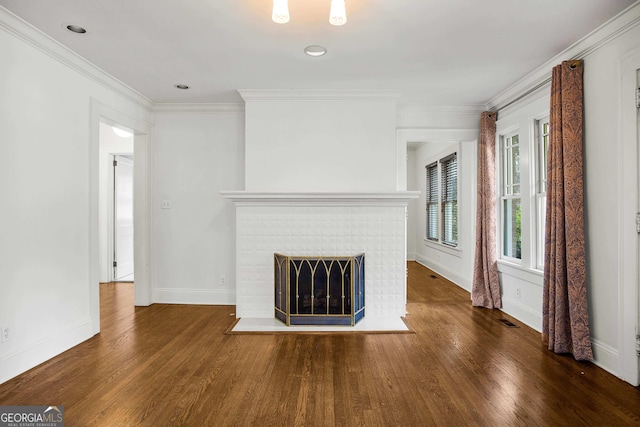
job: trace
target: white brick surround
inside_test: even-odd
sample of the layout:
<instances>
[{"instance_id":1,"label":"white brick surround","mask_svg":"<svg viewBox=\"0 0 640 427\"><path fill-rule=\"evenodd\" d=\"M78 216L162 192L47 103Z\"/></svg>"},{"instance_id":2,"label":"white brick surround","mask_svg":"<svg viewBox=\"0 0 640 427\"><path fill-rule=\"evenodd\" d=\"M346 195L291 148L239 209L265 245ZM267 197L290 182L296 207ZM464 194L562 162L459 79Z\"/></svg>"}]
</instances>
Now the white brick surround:
<instances>
[{"instance_id":1,"label":"white brick surround","mask_svg":"<svg viewBox=\"0 0 640 427\"><path fill-rule=\"evenodd\" d=\"M236 205L236 311L239 318L272 318L274 314L274 253L299 256L349 256L365 252L366 318L381 318L400 317L405 315L406 292L406 203L417 196L414 192L372 193L269 193L223 192L224 196L234 201Z\"/></svg>"}]
</instances>

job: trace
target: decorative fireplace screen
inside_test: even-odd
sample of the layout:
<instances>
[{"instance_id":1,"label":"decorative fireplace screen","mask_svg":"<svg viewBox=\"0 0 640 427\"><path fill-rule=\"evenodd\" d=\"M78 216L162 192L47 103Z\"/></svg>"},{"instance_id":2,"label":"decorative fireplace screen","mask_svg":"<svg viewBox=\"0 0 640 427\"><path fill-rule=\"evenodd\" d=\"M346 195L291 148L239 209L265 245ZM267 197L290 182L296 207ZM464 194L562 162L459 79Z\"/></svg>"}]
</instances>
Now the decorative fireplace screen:
<instances>
[{"instance_id":1,"label":"decorative fireplace screen","mask_svg":"<svg viewBox=\"0 0 640 427\"><path fill-rule=\"evenodd\" d=\"M364 253L351 257L299 257L274 254L275 286L275 317L287 325L338 325L353 326L364 317L365 280L364 275L365 270Z\"/></svg>"}]
</instances>

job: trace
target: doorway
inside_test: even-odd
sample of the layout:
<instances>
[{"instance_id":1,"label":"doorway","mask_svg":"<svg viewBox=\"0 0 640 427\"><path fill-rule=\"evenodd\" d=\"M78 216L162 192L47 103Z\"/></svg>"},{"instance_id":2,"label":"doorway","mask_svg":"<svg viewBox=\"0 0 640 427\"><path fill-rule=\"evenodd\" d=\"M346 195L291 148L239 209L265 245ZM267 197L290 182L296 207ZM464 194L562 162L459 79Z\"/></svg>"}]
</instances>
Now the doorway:
<instances>
[{"instance_id":1,"label":"doorway","mask_svg":"<svg viewBox=\"0 0 640 427\"><path fill-rule=\"evenodd\" d=\"M133 213L134 193L133 185L134 139L132 132L122 133L122 126L114 123L101 121L99 135L99 215L100 282L133 281L134 255L133 243L134 235ZM118 257L122 259L118 268ZM122 200L118 201L117 191ZM119 160L121 166L115 166Z\"/></svg>"},{"instance_id":2,"label":"doorway","mask_svg":"<svg viewBox=\"0 0 640 427\"><path fill-rule=\"evenodd\" d=\"M119 124L125 129L133 132L129 152L114 152L118 154L133 154L133 144L135 147L134 190L134 264L135 275L134 290L134 306L149 306L152 302L152 273L151 216L151 166L152 151L151 136L153 129L151 121L151 108L133 116L126 114L92 98L90 123L91 133L89 155L91 160L89 174L90 203L89 208L90 217L89 260L90 266L89 289L91 330L95 334L100 333L100 306L99 283L109 279L109 272L113 273L113 266L103 260L113 258L113 247L104 250L105 243L112 239L107 238L110 228L102 226L104 218L113 217L113 211L108 209L109 205L105 199L110 199L108 188L101 187L101 182L109 182L108 175L106 180L101 178L105 172L101 165L105 165L108 172L113 170L109 165L109 155L100 150L101 133L113 134L112 126Z\"/></svg>"},{"instance_id":3,"label":"doorway","mask_svg":"<svg viewBox=\"0 0 640 427\"><path fill-rule=\"evenodd\" d=\"M113 281L122 282L133 282L134 278L134 252L133 191L133 173L134 163L132 155L114 155L113 158L113 231L112 229L114 251L113 256Z\"/></svg>"}]
</instances>

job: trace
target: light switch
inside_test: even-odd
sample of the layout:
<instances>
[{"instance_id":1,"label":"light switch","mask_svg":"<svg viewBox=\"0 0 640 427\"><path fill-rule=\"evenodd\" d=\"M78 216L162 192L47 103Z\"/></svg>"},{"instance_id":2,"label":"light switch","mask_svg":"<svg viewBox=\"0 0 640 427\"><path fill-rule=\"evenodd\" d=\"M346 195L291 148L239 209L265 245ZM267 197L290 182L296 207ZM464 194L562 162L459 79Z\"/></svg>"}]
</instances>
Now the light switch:
<instances>
[{"instance_id":1,"label":"light switch","mask_svg":"<svg viewBox=\"0 0 640 427\"><path fill-rule=\"evenodd\" d=\"M161 209L171 209L171 201L169 200L162 200L161 203Z\"/></svg>"}]
</instances>

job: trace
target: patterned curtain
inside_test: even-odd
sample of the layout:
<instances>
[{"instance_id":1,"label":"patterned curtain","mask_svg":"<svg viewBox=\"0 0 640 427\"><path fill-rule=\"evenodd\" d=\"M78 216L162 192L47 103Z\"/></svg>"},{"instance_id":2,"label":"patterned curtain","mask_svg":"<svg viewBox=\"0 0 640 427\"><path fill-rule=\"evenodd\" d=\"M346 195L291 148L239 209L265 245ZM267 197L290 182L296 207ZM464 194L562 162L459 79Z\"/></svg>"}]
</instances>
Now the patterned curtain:
<instances>
[{"instance_id":1,"label":"patterned curtain","mask_svg":"<svg viewBox=\"0 0 640 427\"><path fill-rule=\"evenodd\" d=\"M548 153L544 280L543 289L543 313L542 338L550 350L559 353L573 353L576 360L593 360L590 337L586 282L583 180L583 61L566 61L553 68L551 94L550 119L550 138Z\"/></svg>"},{"instance_id":2,"label":"patterned curtain","mask_svg":"<svg viewBox=\"0 0 640 427\"><path fill-rule=\"evenodd\" d=\"M476 224L476 241L473 279L471 297L473 306L491 308L502 308L496 253L496 181L495 171L496 139L496 112L482 112L481 119L480 137L478 148L478 186Z\"/></svg>"}]
</instances>

